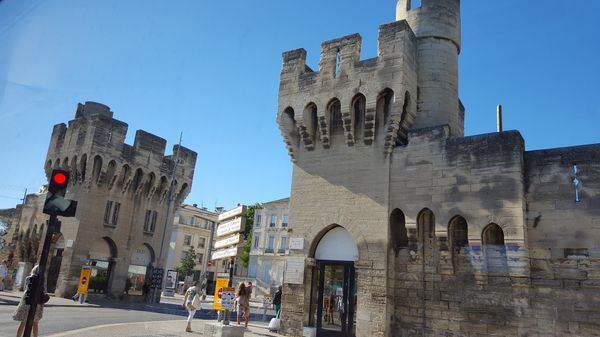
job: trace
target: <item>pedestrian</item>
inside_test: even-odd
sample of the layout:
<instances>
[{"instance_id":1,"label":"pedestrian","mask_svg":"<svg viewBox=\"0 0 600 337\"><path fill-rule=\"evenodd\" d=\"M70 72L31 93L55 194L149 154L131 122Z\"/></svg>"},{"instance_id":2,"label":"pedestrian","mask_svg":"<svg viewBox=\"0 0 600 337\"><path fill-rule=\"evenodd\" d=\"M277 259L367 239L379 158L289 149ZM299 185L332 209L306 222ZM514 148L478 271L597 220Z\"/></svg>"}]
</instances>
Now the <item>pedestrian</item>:
<instances>
[{"instance_id":1,"label":"pedestrian","mask_svg":"<svg viewBox=\"0 0 600 337\"><path fill-rule=\"evenodd\" d=\"M275 315L276 317L280 317L281 305L282 290L282 286L279 286L277 291L274 295L272 304L273 303L275 311Z\"/></svg>"},{"instance_id":2,"label":"pedestrian","mask_svg":"<svg viewBox=\"0 0 600 337\"><path fill-rule=\"evenodd\" d=\"M242 312L245 320L245 326L247 329L249 318L249 299L250 293L248 289L242 281L239 287L237 293L239 310L238 308L237 313L237 324L240 325L240 319Z\"/></svg>"},{"instance_id":3,"label":"pedestrian","mask_svg":"<svg viewBox=\"0 0 600 337\"><path fill-rule=\"evenodd\" d=\"M253 284L250 280L250 282L248 282L248 287L247 285L246 290L248 293L248 299L250 299L253 291Z\"/></svg>"},{"instance_id":4,"label":"pedestrian","mask_svg":"<svg viewBox=\"0 0 600 337\"><path fill-rule=\"evenodd\" d=\"M148 296L150 292L150 283L147 283L146 281L142 287L142 291L144 299L144 302L148 302Z\"/></svg>"},{"instance_id":5,"label":"pedestrian","mask_svg":"<svg viewBox=\"0 0 600 337\"><path fill-rule=\"evenodd\" d=\"M8 273L7 263L5 259L1 264L0 262L0 291L3 291L5 286L5 281L7 277Z\"/></svg>"},{"instance_id":6,"label":"pedestrian","mask_svg":"<svg viewBox=\"0 0 600 337\"><path fill-rule=\"evenodd\" d=\"M30 295L37 285L41 281L38 274L39 270L38 264L31 271L30 275L26 278L25 287L25 291L13 315L13 319L20 322L16 337L21 337L24 331L25 325L29 311L30 305L32 299L28 297L28 292ZM32 327L33 336L38 337L38 322L42 319L43 311L43 306L49 299L48 295L42 287L40 299L39 297Z\"/></svg>"},{"instance_id":7,"label":"pedestrian","mask_svg":"<svg viewBox=\"0 0 600 337\"><path fill-rule=\"evenodd\" d=\"M128 293L132 286L132 283L130 279L128 278L127 278L125 283L125 287L124 291L125 295L129 295Z\"/></svg>"},{"instance_id":8,"label":"pedestrian","mask_svg":"<svg viewBox=\"0 0 600 337\"><path fill-rule=\"evenodd\" d=\"M188 317L187 321L186 332L192 332L191 323L194 316L196 312L196 310L200 309L200 296L201 290L197 285L197 281L193 281L190 287L186 290L184 298L183 306L188 312Z\"/></svg>"}]
</instances>

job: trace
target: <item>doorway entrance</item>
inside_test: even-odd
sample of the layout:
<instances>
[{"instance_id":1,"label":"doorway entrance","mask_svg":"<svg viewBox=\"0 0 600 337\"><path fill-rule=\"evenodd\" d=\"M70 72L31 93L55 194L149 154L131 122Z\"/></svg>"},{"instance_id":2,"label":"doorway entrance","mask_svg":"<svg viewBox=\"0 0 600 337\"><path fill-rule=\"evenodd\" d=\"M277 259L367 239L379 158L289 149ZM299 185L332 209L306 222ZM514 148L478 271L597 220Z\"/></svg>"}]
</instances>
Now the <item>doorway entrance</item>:
<instances>
[{"instance_id":1,"label":"doorway entrance","mask_svg":"<svg viewBox=\"0 0 600 337\"><path fill-rule=\"evenodd\" d=\"M314 257L317 263L313 275L310 316L311 325L316 327L317 337L354 337L356 329L357 292L355 268L354 264L358 259L358 249L354 240L349 232L341 226L335 226L326 232L319 241L315 249Z\"/></svg>"},{"instance_id":2,"label":"doorway entrance","mask_svg":"<svg viewBox=\"0 0 600 337\"><path fill-rule=\"evenodd\" d=\"M319 261L318 266L319 283L318 302L322 304L317 307L317 336L332 336L348 337L355 336L356 300L356 282L354 264L353 262L338 261Z\"/></svg>"}]
</instances>

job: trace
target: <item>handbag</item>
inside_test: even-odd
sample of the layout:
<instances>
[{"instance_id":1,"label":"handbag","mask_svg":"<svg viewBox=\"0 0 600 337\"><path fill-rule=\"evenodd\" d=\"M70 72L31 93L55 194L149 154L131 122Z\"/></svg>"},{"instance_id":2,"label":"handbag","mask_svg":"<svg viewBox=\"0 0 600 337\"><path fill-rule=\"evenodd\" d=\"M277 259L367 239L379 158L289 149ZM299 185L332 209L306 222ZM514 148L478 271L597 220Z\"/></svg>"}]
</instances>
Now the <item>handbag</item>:
<instances>
[{"instance_id":1,"label":"handbag","mask_svg":"<svg viewBox=\"0 0 600 337\"><path fill-rule=\"evenodd\" d=\"M281 312L277 313L276 317L272 318L269 323L268 328L269 331L278 331L280 328L280 313Z\"/></svg>"},{"instance_id":2,"label":"handbag","mask_svg":"<svg viewBox=\"0 0 600 337\"><path fill-rule=\"evenodd\" d=\"M193 298L191 306L195 308L195 310L201 309L201 295L197 293L196 293Z\"/></svg>"},{"instance_id":3,"label":"handbag","mask_svg":"<svg viewBox=\"0 0 600 337\"><path fill-rule=\"evenodd\" d=\"M44 304L48 302L50 298L50 296L44 291L42 291L40 298L40 303Z\"/></svg>"}]
</instances>

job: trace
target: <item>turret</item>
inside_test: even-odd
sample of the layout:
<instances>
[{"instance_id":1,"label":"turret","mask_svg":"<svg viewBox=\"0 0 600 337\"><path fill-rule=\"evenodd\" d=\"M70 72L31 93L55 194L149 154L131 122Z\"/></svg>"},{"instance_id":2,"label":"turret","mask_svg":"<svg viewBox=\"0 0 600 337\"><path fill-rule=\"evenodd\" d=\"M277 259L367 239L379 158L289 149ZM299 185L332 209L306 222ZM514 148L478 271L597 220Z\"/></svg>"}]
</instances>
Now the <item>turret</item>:
<instances>
[{"instance_id":1,"label":"turret","mask_svg":"<svg viewBox=\"0 0 600 337\"><path fill-rule=\"evenodd\" d=\"M396 7L396 21L406 20L414 32L417 38L418 58L418 83L417 116L412 128L418 128L446 124L450 126L451 136L462 136L464 132L464 109L458 98L458 57L461 48L460 31L460 0L421 0L421 6L417 8L412 0L398 0Z\"/></svg>"}]
</instances>

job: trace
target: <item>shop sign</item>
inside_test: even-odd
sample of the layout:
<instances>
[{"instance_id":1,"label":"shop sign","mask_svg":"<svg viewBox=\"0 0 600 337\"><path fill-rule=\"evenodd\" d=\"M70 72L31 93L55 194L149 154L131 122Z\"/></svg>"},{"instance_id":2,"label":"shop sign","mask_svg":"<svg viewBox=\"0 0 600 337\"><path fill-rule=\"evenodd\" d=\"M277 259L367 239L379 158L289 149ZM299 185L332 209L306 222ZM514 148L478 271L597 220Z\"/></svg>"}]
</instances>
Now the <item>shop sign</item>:
<instances>
[{"instance_id":1,"label":"shop sign","mask_svg":"<svg viewBox=\"0 0 600 337\"><path fill-rule=\"evenodd\" d=\"M84 294L88 293L88 290L91 276L91 272L92 270L90 266L84 266L81 271L78 285L77 289L77 293L80 294Z\"/></svg>"}]
</instances>

